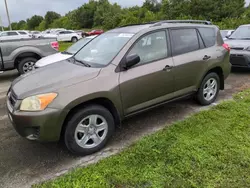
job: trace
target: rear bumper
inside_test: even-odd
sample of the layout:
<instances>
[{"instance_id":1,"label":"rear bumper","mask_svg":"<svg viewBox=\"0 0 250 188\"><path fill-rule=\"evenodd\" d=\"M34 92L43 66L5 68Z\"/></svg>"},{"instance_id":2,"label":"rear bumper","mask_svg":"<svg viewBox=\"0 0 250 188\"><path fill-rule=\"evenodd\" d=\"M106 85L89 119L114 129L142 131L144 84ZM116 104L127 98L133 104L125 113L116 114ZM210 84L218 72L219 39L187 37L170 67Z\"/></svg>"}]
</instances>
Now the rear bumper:
<instances>
[{"instance_id":1,"label":"rear bumper","mask_svg":"<svg viewBox=\"0 0 250 188\"><path fill-rule=\"evenodd\" d=\"M230 55L230 62L232 65L232 67L239 67L250 68L250 51L236 50L231 50Z\"/></svg>"}]
</instances>

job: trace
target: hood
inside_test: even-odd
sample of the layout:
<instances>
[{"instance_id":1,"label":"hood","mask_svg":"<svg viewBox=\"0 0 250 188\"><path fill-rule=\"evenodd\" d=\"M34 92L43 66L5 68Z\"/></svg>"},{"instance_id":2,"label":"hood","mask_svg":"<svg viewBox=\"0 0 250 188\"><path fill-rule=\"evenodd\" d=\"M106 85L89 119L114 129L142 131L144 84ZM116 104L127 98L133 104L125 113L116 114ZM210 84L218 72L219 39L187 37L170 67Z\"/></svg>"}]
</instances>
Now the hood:
<instances>
[{"instance_id":1,"label":"hood","mask_svg":"<svg viewBox=\"0 0 250 188\"><path fill-rule=\"evenodd\" d=\"M23 99L29 96L45 93L52 92L56 92L60 88L66 87L70 85L75 84L89 80L95 78L99 73L101 69L99 68L93 68L85 67L81 65L77 65L72 63L68 60L54 63L43 68L37 69L36 70L21 76L14 80L11 87L14 92L17 96L18 99Z\"/></svg>"},{"instance_id":2,"label":"hood","mask_svg":"<svg viewBox=\"0 0 250 188\"><path fill-rule=\"evenodd\" d=\"M68 59L68 58L72 57L72 55L59 53L58 53L51 55L43 58L36 62L36 67L42 67L56 62Z\"/></svg>"},{"instance_id":3,"label":"hood","mask_svg":"<svg viewBox=\"0 0 250 188\"><path fill-rule=\"evenodd\" d=\"M229 47L233 49L234 48L242 48L249 47L250 45L250 40L233 40L227 39L226 41L225 39L225 44L226 42L229 46Z\"/></svg>"}]
</instances>

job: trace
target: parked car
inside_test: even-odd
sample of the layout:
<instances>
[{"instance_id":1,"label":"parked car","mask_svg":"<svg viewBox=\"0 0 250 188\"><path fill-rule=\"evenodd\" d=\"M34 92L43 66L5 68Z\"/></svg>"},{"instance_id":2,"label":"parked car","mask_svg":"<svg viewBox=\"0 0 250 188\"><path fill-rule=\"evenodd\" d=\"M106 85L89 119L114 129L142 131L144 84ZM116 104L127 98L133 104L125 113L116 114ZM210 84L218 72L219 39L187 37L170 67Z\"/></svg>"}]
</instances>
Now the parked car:
<instances>
[{"instance_id":1,"label":"parked car","mask_svg":"<svg viewBox=\"0 0 250 188\"><path fill-rule=\"evenodd\" d=\"M28 32L24 31L3 31L2 33L1 31L0 37L0 41L12 40L23 39L32 38L32 37Z\"/></svg>"},{"instance_id":2,"label":"parked car","mask_svg":"<svg viewBox=\"0 0 250 188\"><path fill-rule=\"evenodd\" d=\"M90 41L97 36L95 36L94 34L94 36L90 36L82 39L75 43L66 50L63 52L59 52L55 54L45 57L36 62L35 68L40 68L56 62L68 59L70 58L82 48Z\"/></svg>"},{"instance_id":3,"label":"parked car","mask_svg":"<svg viewBox=\"0 0 250 188\"><path fill-rule=\"evenodd\" d=\"M65 30L66 31L61 31L56 34L57 35L57 39L58 41L71 42L75 43L76 42L83 37L79 35L73 31Z\"/></svg>"},{"instance_id":4,"label":"parked car","mask_svg":"<svg viewBox=\"0 0 250 188\"><path fill-rule=\"evenodd\" d=\"M89 32L86 33L87 36L95 35L99 35L103 33L104 33L104 31L99 29L97 30L93 30Z\"/></svg>"},{"instance_id":5,"label":"parked car","mask_svg":"<svg viewBox=\"0 0 250 188\"><path fill-rule=\"evenodd\" d=\"M22 41L20 40L13 40L0 42L1 53L0 54L0 61L1 71L5 71L10 70L17 69L20 74L23 74L28 72L34 69L34 66L37 61L43 57L53 54L58 52L59 45L57 41L52 39L23 39Z\"/></svg>"},{"instance_id":6,"label":"parked car","mask_svg":"<svg viewBox=\"0 0 250 188\"><path fill-rule=\"evenodd\" d=\"M116 126L124 119L162 104L191 95L195 95L198 102L202 105L209 105L215 101L220 89L224 89L224 81L229 75L231 66L229 62L229 48L223 41L218 28L213 25L205 25L196 23L211 24L205 21L189 21L197 24L183 23L188 21L163 21L155 23L120 27L103 34L91 41L71 58L31 72L26 76L17 78L12 84L8 92L7 103L9 117L18 133L29 140L48 141L58 141L61 137L70 151L75 154L82 155L90 154L103 148L114 132Z\"/></svg>"},{"instance_id":7,"label":"parked car","mask_svg":"<svg viewBox=\"0 0 250 188\"><path fill-rule=\"evenodd\" d=\"M231 36L234 31L235 30L221 30L221 33L223 40L227 40L226 39Z\"/></svg>"},{"instance_id":8,"label":"parked car","mask_svg":"<svg viewBox=\"0 0 250 188\"><path fill-rule=\"evenodd\" d=\"M43 34L39 31L32 31L30 32L33 38L40 38L42 35Z\"/></svg>"},{"instance_id":9,"label":"parked car","mask_svg":"<svg viewBox=\"0 0 250 188\"><path fill-rule=\"evenodd\" d=\"M250 68L250 24L248 25L242 25L237 28L233 34L224 41L229 45L230 49L231 47L230 57L230 61L233 67L239 67L246 68Z\"/></svg>"}]
</instances>

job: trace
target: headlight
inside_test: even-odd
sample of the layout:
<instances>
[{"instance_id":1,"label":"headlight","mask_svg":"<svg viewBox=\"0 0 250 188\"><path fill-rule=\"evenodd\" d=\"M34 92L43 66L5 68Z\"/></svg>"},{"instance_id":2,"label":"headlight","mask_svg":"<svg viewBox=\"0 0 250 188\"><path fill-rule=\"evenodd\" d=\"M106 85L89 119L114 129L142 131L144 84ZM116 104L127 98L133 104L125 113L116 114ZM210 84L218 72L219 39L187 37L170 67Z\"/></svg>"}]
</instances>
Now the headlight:
<instances>
[{"instance_id":1,"label":"headlight","mask_svg":"<svg viewBox=\"0 0 250 188\"><path fill-rule=\"evenodd\" d=\"M22 102L20 108L21 111L41 111L45 109L57 96L57 94L55 93L46 93L48 94L43 94L29 97L25 98Z\"/></svg>"}]
</instances>

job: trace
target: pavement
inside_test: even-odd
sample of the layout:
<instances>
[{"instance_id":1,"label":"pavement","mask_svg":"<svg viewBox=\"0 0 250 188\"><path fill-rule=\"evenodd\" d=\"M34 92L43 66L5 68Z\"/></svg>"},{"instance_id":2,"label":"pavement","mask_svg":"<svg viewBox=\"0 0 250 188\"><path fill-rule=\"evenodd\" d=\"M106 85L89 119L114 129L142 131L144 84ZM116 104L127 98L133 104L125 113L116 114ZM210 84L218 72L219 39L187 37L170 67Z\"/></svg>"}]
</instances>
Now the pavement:
<instances>
[{"instance_id":1,"label":"pavement","mask_svg":"<svg viewBox=\"0 0 250 188\"><path fill-rule=\"evenodd\" d=\"M10 71L0 74L0 188L23 188L30 187L32 184L44 181L59 176L76 167L83 166L96 162L101 159L117 153L140 138L144 136L160 130L165 127L178 120L182 120L188 116L202 110L209 108L210 107L202 107L197 104L192 99L187 99L171 103L150 111L143 113L124 122L120 128L117 128L116 133L107 146L101 151L92 155L83 157L77 157L73 156L66 150L62 144L55 143L49 144L42 144L29 141L21 137L16 133L8 119L5 106L5 95L12 80L17 77L17 71ZM220 92L218 99L215 103L210 106L215 105L220 101L230 99L232 94L247 88L250 88L250 70L234 70L226 81L226 86L225 90Z\"/></svg>"}]
</instances>

